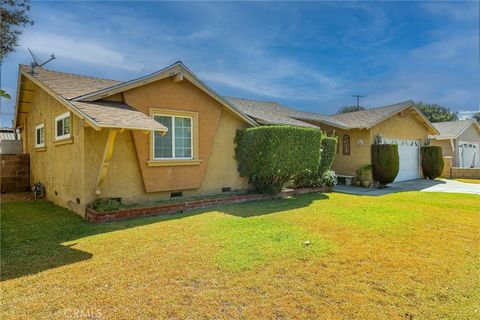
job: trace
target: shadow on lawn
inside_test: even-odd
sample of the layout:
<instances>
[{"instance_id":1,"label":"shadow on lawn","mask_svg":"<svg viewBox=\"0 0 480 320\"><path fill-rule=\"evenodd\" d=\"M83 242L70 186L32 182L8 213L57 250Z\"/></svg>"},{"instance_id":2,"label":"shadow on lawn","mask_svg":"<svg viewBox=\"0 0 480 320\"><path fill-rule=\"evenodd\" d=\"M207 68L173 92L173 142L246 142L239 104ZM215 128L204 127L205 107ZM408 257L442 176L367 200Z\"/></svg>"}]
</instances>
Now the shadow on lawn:
<instances>
[{"instance_id":1,"label":"shadow on lawn","mask_svg":"<svg viewBox=\"0 0 480 320\"><path fill-rule=\"evenodd\" d=\"M245 218L281 212L307 206L313 201L317 200L328 199L326 194L315 194L301 195L283 199L250 202L197 210L171 215L140 218L94 225L85 221L79 216L63 208L58 207L47 201L21 201L2 204L1 217L1 244L0 248L1 264L0 281L3 281L37 273L50 269L90 259L92 254L68 246L63 243L93 235L116 231L159 222L180 219L210 211L214 211Z\"/></svg>"}]
</instances>

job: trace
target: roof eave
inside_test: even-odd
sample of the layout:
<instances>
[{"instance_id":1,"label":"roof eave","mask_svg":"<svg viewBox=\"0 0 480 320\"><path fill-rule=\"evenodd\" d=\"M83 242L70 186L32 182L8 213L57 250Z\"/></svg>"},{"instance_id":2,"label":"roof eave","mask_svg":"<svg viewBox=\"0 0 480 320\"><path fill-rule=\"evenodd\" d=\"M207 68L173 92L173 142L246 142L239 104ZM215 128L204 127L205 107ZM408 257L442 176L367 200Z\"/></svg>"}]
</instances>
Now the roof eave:
<instances>
[{"instance_id":1,"label":"roof eave","mask_svg":"<svg viewBox=\"0 0 480 320\"><path fill-rule=\"evenodd\" d=\"M144 85L170 77L175 75L180 72L183 72L185 78L199 87L217 101L252 126L259 126L256 122L247 115L237 108L231 103L216 92L199 79L196 75L185 66L182 62L179 61L167 67L149 75L103 89L84 95L73 98L72 100L77 101L91 102L105 97Z\"/></svg>"}]
</instances>

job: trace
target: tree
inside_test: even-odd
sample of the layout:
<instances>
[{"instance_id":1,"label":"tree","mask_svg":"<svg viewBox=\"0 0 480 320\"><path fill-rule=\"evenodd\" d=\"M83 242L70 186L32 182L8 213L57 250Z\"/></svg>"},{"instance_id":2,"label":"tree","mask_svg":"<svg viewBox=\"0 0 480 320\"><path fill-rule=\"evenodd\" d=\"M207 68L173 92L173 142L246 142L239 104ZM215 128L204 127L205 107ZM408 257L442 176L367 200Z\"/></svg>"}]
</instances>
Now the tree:
<instances>
[{"instance_id":1,"label":"tree","mask_svg":"<svg viewBox=\"0 0 480 320\"><path fill-rule=\"evenodd\" d=\"M458 120L457 112L453 112L447 107L442 106L435 104L429 104L421 102L414 103L430 122L434 122L451 121Z\"/></svg>"},{"instance_id":2,"label":"tree","mask_svg":"<svg viewBox=\"0 0 480 320\"><path fill-rule=\"evenodd\" d=\"M5 90L1 89L0 90L0 97L2 98L11 99L11 97Z\"/></svg>"},{"instance_id":3,"label":"tree","mask_svg":"<svg viewBox=\"0 0 480 320\"><path fill-rule=\"evenodd\" d=\"M472 118L475 119L480 125L480 112L478 112L474 114Z\"/></svg>"},{"instance_id":4,"label":"tree","mask_svg":"<svg viewBox=\"0 0 480 320\"><path fill-rule=\"evenodd\" d=\"M30 9L30 0L0 0L0 64L7 55L15 50L15 48L18 44L19 37L22 33L21 27L24 27L28 25L33 25L33 21L28 18L27 13Z\"/></svg>"},{"instance_id":5,"label":"tree","mask_svg":"<svg viewBox=\"0 0 480 320\"><path fill-rule=\"evenodd\" d=\"M340 114L348 113L357 111L361 111L365 110L365 108L361 106L358 106L355 105L351 106L345 106L339 109L337 113Z\"/></svg>"}]
</instances>

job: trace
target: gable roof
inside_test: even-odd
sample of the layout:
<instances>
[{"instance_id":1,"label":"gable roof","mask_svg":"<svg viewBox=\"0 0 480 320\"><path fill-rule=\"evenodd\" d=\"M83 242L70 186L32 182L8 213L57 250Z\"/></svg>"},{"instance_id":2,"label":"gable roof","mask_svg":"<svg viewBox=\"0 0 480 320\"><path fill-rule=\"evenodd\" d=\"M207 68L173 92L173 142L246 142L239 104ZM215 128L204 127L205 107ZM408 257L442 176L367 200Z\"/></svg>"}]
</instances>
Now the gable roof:
<instances>
[{"instance_id":1,"label":"gable roof","mask_svg":"<svg viewBox=\"0 0 480 320\"><path fill-rule=\"evenodd\" d=\"M381 107L373 108L360 111L352 112L341 114L332 115L332 117L341 121L347 124L350 129L369 129L395 115L401 112L409 110L429 131L429 133L434 134L438 133L437 129L432 124L415 105L411 99L406 101Z\"/></svg>"},{"instance_id":2,"label":"gable roof","mask_svg":"<svg viewBox=\"0 0 480 320\"><path fill-rule=\"evenodd\" d=\"M34 69L34 74L30 73L30 67L23 65L19 65L19 80L14 126L17 125L19 106L21 102L19 99L21 89L20 80L22 76L30 80L48 93L69 110L85 121L96 130L103 128L121 128L134 130L157 131L165 132L169 130L163 125L155 121L150 117L134 108L123 103L115 102L109 103L98 101L87 104L82 104L71 100L72 96L76 96L80 93L119 83L118 81L89 77L43 69L38 67Z\"/></svg>"},{"instance_id":3,"label":"gable roof","mask_svg":"<svg viewBox=\"0 0 480 320\"><path fill-rule=\"evenodd\" d=\"M369 129L400 112L410 109L417 119L421 122L428 128L430 133L437 133L437 131L432 125L416 107L411 100L391 105L342 114L332 115L325 115L309 112L305 112L282 105L275 102L269 102L230 97L226 97L241 110L258 121L267 124L280 124L295 125L309 127L319 127L310 123L316 122L342 129Z\"/></svg>"},{"instance_id":4,"label":"gable roof","mask_svg":"<svg viewBox=\"0 0 480 320\"><path fill-rule=\"evenodd\" d=\"M135 79L125 82L116 84L112 86L100 89L83 95L78 96L73 100L80 101L93 101L144 85L170 77L179 77L179 81L186 79L195 85L222 105L252 126L257 126L257 123L222 96L209 87L203 82L179 60L177 62L165 68L146 76Z\"/></svg>"},{"instance_id":5,"label":"gable roof","mask_svg":"<svg viewBox=\"0 0 480 320\"><path fill-rule=\"evenodd\" d=\"M330 116L307 112L302 111L285 106L275 102L260 101L233 97L224 97L239 109L259 122L266 124L281 124L317 128L319 127L301 120L307 120L319 122L332 126L347 129L347 125L342 122L335 119Z\"/></svg>"},{"instance_id":6,"label":"gable roof","mask_svg":"<svg viewBox=\"0 0 480 320\"><path fill-rule=\"evenodd\" d=\"M114 80L80 75L50 70L42 68L36 67L33 76L47 86L53 91L66 99L72 99L78 96L112 86L123 82ZM30 66L24 65L19 66L21 72L30 74Z\"/></svg>"},{"instance_id":7,"label":"gable roof","mask_svg":"<svg viewBox=\"0 0 480 320\"><path fill-rule=\"evenodd\" d=\"M447 139L456 139L472 125L480 132L480 127L476 120L472 119L468 119L464 120L439 122L433 123L433 125L439 132L439 134L430 137L438 140Z\"/></svg>"}]
</instances>

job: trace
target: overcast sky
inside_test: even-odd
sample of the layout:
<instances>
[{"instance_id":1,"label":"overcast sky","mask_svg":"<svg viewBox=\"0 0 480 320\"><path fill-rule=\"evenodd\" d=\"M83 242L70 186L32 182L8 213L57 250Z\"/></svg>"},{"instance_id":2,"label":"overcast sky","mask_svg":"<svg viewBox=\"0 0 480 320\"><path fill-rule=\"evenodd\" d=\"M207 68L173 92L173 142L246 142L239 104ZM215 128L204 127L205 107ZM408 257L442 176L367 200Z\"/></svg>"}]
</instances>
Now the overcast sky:
<instances>
[{"instance_id":1,"label":"overcast sky","mask_svg":"<svg viewBox=\"0 0 480 320\"><path fill-rule=\"evenodd\" d=\"M444 105L454 110L478 110L480 101L479 24L479 2L334 2L282 3L260 2L239 3L219 2L212 3L154 2L47 2L33 1L31 15L36 24L26 28L16 51L5 59L1 72L1 87L14 95L16 91L18 64L32 61L26 48L30 48L42 59L47 59L52 51L57 58L47 66L54 70L123 80L127 80L150 73L180 60L216 91L225 95L278 102L304 110L329 114L336 112L341 106L354 104L353 94L363 94L362 104L368 107L380 106L410 99ZM13 113L15 99L2 101L2 113ZM2 114L1 126L10 126L12 114Z\"/></svg>"}]
</instances>

